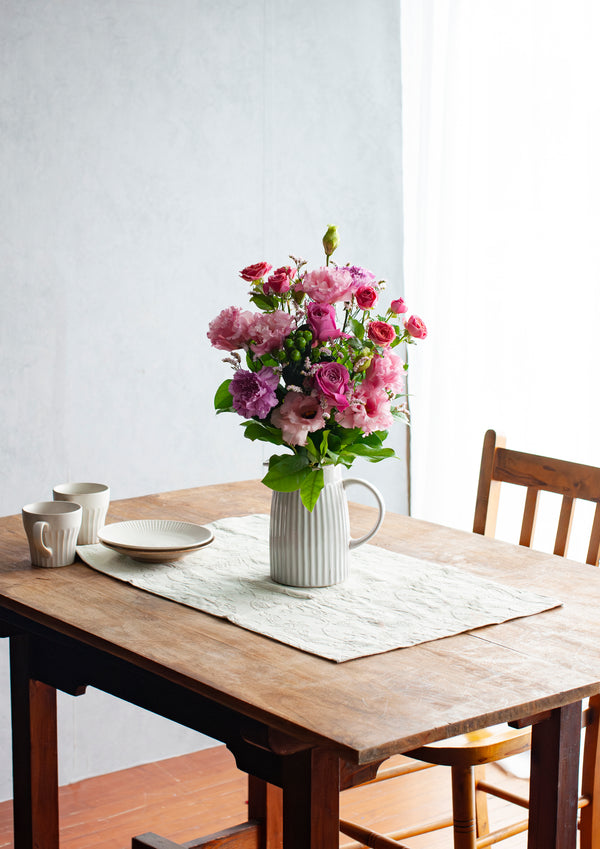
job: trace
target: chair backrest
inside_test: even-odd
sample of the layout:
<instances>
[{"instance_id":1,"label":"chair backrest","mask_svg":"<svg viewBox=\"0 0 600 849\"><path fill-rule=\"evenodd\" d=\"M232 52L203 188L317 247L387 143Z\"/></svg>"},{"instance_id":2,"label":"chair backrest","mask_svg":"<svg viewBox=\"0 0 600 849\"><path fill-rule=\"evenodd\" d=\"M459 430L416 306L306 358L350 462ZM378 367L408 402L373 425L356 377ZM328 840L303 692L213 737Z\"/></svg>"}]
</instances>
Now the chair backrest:
<instances>
[{"instance_id":1,"label":"chair backrest","mask_svg":"<svg viewBox=\"0 0 600 849\"><path fill-rule=\"evenodd\" d=\"M600 468L511 450L505 447L505 439L496 435L495 431L490 430L485 434L481 463L473 530L477 533L489 536L495 535L500 485L503 482L524 486L527 490L519 543L529 548L532 542L540 491L547 491L563 495L554 548L554 554L566 556L576 500L581 499L596 503L586 562L597 567L600 553Z\"/></svg>"}]
</instances>

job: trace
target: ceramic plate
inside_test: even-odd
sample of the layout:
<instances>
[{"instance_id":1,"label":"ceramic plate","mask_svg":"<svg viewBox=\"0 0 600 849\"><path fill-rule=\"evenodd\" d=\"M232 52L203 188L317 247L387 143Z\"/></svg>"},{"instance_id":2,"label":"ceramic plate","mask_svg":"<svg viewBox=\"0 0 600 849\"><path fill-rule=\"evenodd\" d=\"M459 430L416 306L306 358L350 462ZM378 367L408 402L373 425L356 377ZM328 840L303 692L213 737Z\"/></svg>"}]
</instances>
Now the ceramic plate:
<instances>
[{"instance_id":1,"label":"ceramic plate","mask_svg":"<svg viewBox=\"0 0 600 849\"><path fill-rule=\"evenodd\" d=\"M178 559L210 543L214 537L212 531L202 526L183 522L167 520L139 520L118 523L105 526L98 535L99 539L104 545L143 562L161 562Z\"/></svg>"}]
</instances>

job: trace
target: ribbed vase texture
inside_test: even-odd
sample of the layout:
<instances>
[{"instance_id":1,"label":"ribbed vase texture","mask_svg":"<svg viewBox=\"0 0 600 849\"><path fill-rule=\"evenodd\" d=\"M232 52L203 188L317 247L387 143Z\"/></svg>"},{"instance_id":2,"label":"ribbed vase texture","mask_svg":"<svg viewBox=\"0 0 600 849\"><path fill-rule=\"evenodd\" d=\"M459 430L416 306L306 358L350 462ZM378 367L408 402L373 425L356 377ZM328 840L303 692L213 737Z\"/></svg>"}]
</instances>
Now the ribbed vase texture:
<instances>
[{"instance_id":1,"label":"ribbed vase texture","mask_svg":"<svg viewBox=\"0 0 600 849\"><path fill-rule=\"evenodd\" d=\"M341 470L332 468L326 478L326 482L312 513L303 506L299 491L288 493L272 492L270 528L270 575L273 580L284 585L303 587L318 587L329 586L343 581L348 576L350 529L347 502L341 478Z\"/></svg>"},{"instance_id":2,"label":"ribbed vase texture","mask_svg":"<svg viewBox=\"0 0 600 849\"><path fill-rule=\"evenodd\" d=\"M46 530L44 533L44 542L46 546L52 550L52 555L46 555L40 551L31 543L30 546L31 560L34 565L45 567L57 567L67 565L72 563L74 559L78 536L79 528L74 528Z\"/></svg>"}]
</instances>

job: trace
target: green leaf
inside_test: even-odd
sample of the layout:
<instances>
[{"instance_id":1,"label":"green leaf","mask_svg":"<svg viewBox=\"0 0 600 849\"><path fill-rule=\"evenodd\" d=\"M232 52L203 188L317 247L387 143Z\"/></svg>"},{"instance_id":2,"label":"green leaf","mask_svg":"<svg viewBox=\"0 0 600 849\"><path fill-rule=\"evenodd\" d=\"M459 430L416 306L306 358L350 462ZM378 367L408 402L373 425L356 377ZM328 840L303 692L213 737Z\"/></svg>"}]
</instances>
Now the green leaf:
<instances>
[{"instance_id":1,"label":"green leaf","mask_svg":"<svg viewBox=\"0 0 600 849\"><path fill-rule=\"evenodd\" d=\"M257 292L250 297L250 301L254 303L258 308L264 311L271 311L277 308L277 302L276 297Z\"/></svg>"},{"instance_id":2,"label":"green leaf","mask_svg":"<svg viewBox=\"0 0 600 849\"><path fill-rule=\"evenodd\" d=\"M280 430L257 421L251 421L243 423L245 431L245 437L253 441L262 441L277 445L282 445L283 443Z\"/></svg>"},{"instance_id":3,"label":"green leaf","mask_svg":"<svg viewBox=\"0 0 600 849\"><path fill-rule=\"evenodd\" d=\"M363 457L372 462L376 462L396 456L393 448L377 448L362 444L356 444L346 449L347 453L351 453L357 456Z\"/></svg>"},{"instance_id":4,"label":"green leaf","mask_svg":"<svg viewBox=\"0 0 600 849\"><path fill-rule=\"evenodd\" d=\"M307 474L301 484L300 489L300 493L302 502L308 511L311 512L316 504L324 484L324 480L323 469L314 469Z\"/></svg>"},{"instance_id":5,"label":"green leaf","mask_svg":"<svg viewBox=\"0 0 600 849\"><path fill-rule=\"evenodd\" d=\"M361 341L364 337L364 333L365 333L363 324L359 321L351 317L350 322L354 335Z\"/></svg>"},{"instance_id":6,"label":"green leaf","mask_svg":"<svg viewBox=\"0 0 600 849\"><path fill-rule=\"evenodd\" d=\"M273 490L281 492L290 492L298 490L310 470L308 458L304 455L275 455L270 459L269 466L269 470L261 482Z\"/></svg>"},{"instance_id":7,"label":"green leaf","mask_svg":"<svg viewBox=\"0 0 600 849\"><path fill-rule=\"evenodd\" d=\"M328 439L328 450L331 452L336 452L336 453L340 450L342 446L342 442L339 436L335 434L330 432Z\"/></svg>"},{"instance_id":8,"label":"green leaf","mask_svg":"<svg viewBox=\"0 0 600 849\"><path fill-rule=\"evenodd\" d=\"M382 440L376 431L368 435L364 436L362 440L362 444L376 448L381 448Z\"/></svg>"},{"instance_id":9,"label":"green leaf","mask_svg":"<svg viewBox=\"0 0 600 849\"><path fill-rule=\"evenodd\" d=\"M228 411L233 409L232 404L233 400L229 390L229 387L231 383L231 379L227 379L220 385L216 391L214 399L214 408L218 411Z\"/></svg>"}]
</instances>

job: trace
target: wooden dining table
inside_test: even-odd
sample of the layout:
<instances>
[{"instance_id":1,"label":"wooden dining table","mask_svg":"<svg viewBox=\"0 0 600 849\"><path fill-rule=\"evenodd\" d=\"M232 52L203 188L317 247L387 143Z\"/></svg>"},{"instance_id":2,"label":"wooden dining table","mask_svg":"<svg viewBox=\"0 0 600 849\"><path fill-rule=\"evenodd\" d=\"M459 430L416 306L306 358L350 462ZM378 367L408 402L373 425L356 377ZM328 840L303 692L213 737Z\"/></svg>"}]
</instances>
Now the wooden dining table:
<instances>
[{"instance_id":1,"label":"wooden dining table","mask_svg":"<svg viewBox=\"0 0 600 849\"><path fill-rule=\"evenodd\" d=\"M419 746L504 721L532 725L529 849L575 849L581 700L600 691L600 572L595 568L487 538L389 513L375 542L383 548L457 567L471 574L553 596L563 605L542 613L409 647L336 664L107 576L79 562L55 570L32 567L20 515L0 519L0 634L10 638L15 849L57 849L59 842L56 724L56 689L80 697L90 685L224 742L249 778L248 821L185 846L327 849L338 846L339 791L371 777L384 758ZM131 519L175 519L204 525L219 518L269 512L270 491L252 481L209 486L112 502L107 523ZM370 508L351 504L353 534L368 530L373 514ZM133 847L175 848L176 843L149 833L133 837Z\"/></svg>"}]
</instances>

